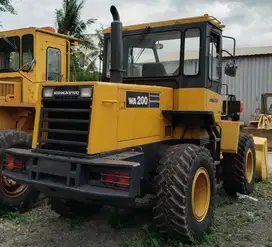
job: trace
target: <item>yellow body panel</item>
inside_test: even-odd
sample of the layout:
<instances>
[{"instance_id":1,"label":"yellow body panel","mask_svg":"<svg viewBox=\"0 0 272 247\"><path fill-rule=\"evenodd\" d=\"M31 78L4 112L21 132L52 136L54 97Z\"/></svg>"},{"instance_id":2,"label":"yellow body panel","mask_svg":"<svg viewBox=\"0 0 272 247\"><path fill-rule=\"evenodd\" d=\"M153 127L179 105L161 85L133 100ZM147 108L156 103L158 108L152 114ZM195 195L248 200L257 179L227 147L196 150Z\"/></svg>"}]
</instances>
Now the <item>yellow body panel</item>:
<instances>
[{"instance_id":1,"label":"yellow body panel","mask_svg":"<svg viewBox=\"0 0 272 247\"><path fill-rule=\"evenodd\" d=\"M214 112L215 120L217 121L221 120L221 95L218 94L208 89L202 88L182 88L180 89L176 89L174 93L174 109L180 110L197 111L212 111Z\"/></svg>"},{"instance_id":2,"label":"yellow body panel","mask_svg":"<svg viewBox=\"0 0 272 247\"><path fill-rule=\"evenodd\" d=\"M113 150L134 146L157 142L162 140L171 138L173 136L165 136L165 126L169 125L168 121L163 119L161 111L172 109L173 89L162 87L135 85L104 83L98 83L94 83L94 92L92 117L89 141L88 153L91 154ZM147 92L153 92L160 93L160 108L126 108L126 91Z\"/></svg>"},{"instance_id":3,"label":"yellow body panel","mask_svg":"<svg viewBox=\"0 0 272 247\"><path fill-rule=\"evenodd\" d=\"M227 121L222 121L224 120L216 122L218 123L218 124L221 128L222 133L221 140L221 150L222 152L233 153L237 153L238 147L239 138L241 122Z\"/></svg>"},{"instance_id":4,"label":"yellow body panel","mask_svg":"<svg viewBox=\"0 0 272 247\"><path fill-rule=\"evenodd\" d=\"M123 27L123 31L129 31L143 29L147 27L147 26L152 28L157 27L161 27L175 25L185 24L192 23L205 22L209 22L221 29L225 27L221 22L214 17L207 14L201 16L185 18L181 19L172 20L156 22L147 23L134 25L127 26ZM111 28L106 28L104 31L104 33L109 33L111 32Z\"/></svg>"},{"instance_id":5,"label":"yellow body panel","mask_svg":"<svg viewBox=\"0 0 272 247\"><path fill-rule=\"evenodd\" d=\"M214 111L216 120L222 129L221 152L237 153L241 122L223 121L220 119L221 96L207 89L176 89L154 86L124 84L100 82L81 82L80 85L93 85L94 87L92 110L88 148L88 154L93 154L141 145L164 141L164 140L185 138L188 139L195 139L208 138L207 130L198 128L188 129L184 132L184 128L182 125L176 126L172 134L172 124L171 120L165 118L162 113L163 110ZM156 93L160 95L160 104L159 108L128 108L126 105L126 92L141 92ZM33 148L35 148L37 143L37 132L39 125L40 106L41 102L38 101L33 142ZM52 82L48 82L41 85L56 86L57 84ZM63 84L72 85L78 85L78 82L71 82ZM166 128L168 128L169 132L166 136Z\"/></svg>"}]
</instances>

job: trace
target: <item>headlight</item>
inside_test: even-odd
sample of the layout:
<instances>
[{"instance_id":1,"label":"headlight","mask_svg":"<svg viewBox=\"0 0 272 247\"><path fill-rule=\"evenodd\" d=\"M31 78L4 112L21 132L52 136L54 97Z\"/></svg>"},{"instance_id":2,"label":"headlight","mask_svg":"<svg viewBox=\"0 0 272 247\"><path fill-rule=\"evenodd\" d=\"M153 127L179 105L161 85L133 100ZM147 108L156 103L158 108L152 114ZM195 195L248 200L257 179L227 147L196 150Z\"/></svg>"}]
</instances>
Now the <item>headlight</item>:
<instances>
[{"instance_id":1,"label":"headlight","mask_svg":"<svg viewBox=\"0 0 272 247\"><path fill-rule=\"evenodd\" d=\"M45 98L49 98L53 97L53 88L46 88L46 86L43 90L43 97Z\"/></svg>"},{"instance_id":2,"label":"headlight","mask_svg":"<svg viewBox=\"0 0 272 247\"><path fill-rule=\"evenodd\" d=\"M90 98L92 95L92 88L90 87L84 87L80 88L80 97L85 98Z\"/></svg>"}]
</instances>

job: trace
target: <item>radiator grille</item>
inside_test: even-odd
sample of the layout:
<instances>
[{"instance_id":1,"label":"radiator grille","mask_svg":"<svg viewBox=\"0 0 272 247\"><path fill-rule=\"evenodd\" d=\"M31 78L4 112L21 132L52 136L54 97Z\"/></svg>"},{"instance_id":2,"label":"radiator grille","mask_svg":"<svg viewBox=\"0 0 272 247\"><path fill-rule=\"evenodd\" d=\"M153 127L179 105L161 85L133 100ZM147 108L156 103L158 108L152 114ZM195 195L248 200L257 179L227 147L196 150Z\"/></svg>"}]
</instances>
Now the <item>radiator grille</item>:
<instances>
[{"instance_id":1,"label":"radiator grille","mask_svg":"<svg viewBox=\"0 0 272 247\"><path fill-rule=\"evenodd\" d=\"M91 117L92 98L83 99L78 96L61 96L57 95L52 99L43 99L41 111L40 124L38 140L38 148L43 150L60 152L81 153L86 153L88 145L89 129ZM78 87L58 87L57 90L78 90Z\"/></svg>"}]
</instances>

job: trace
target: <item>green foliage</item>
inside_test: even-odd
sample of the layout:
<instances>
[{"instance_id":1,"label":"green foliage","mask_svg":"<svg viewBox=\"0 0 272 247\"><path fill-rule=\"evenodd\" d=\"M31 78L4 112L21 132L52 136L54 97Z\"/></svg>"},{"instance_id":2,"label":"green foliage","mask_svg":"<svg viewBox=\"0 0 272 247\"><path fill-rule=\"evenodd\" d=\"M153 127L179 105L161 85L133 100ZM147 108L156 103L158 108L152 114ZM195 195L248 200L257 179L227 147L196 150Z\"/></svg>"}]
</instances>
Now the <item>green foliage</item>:
<instances>
[{"instance_id":1,"label":"green foliage","mask_svg":"<svg viewBox=\"0 0 272 247\"><path fill-rule=\"evenodd\" d=\"M84 7L85 0L63 0L62 4L62 8L56 10L56 23L58 32L64 34L74 37L78 38L80 44L79 48L85 55L85 64L84 68L80 68L79 63L79 56L75 55L72 55L71 64L71 80L82 81L99 80L99 74L97 71L97 59L99 59L103 45L103 36L102 29L96 30L94 34L86 34L88 26L92 25L96 20L92 18L85 21L81 19L81 13ZM98 44L94 41L97 40Z\"/></svg>"},{"instance_id":2,"label":"green foliage","mask_svg":"<svg viewBox=\"0 0 272 247\"><path fill-rule=\"evenodd\" d=\"M76 0L63 0L62 3L62 8L60 9L56 9L56 23L58 28L58 32L64 34L72 36L77 38L81 38L82 34L86 31L87 27L95 22L95 21L96 20L91 18L86 21L81 20L81 11L83 10L85 1L83 0L80 1Z\"/></svg>"},{"instance_id":3,"label":"green foliage","mask_svg":"<svg viewBox=\"0 0 272 247\"><path fill-rule=\"evenodd\" d=\"M84 7L85 0L84 2L84 0L78 1L80 0L63 0L61 9L56 9L56 19L57 31L62 34L68 35L79 39L80 41L81 46L86 49L92 50L96 48L96 47L92 38L91 35L87 34L86 33L88 26L92 25L96 20L92 18L89 19L85 21L81 19L81 13Z\"/></svg>"},{"instance_id":4,"label":"green foliage","mask_svg":"<svg viewBox=\"0 0 272 247\"><path fill-rule=\"evenodd\" d=\"M79 59L77 55L72 55L71 58L71 81L99 81L101 77L100 73L94 70L89 70L85 68L80 67L79 63Z\"/></svg>"},{"instance_id":5,"label":"green foliage","mask_svg":"<svg viewBox=\"0 0 272 247\"><path fill-rule=\"evenodd\" d=\"M1 216L1 219L4 220L8 220L13 222L17 224L30 224L34 222L35 220L35 219L29 216L27 216L16 211L15 212L11 212L7 211L8 212L4 212Z\"/></svg>"},{"instance_id":6,"label":"green foliage","mask_svg":"<svg viewBox=\"0 0 272 247\"><path fill-rule=\"evenodd\" d=\"M88 71L84 69L80 68L77 71L76 77L76 81L98 81L100 80L100 76L99 72L95 71Z\"/></svg>"},{"instance_id":7,"label":"green foliage","mask_svg":"<svg viewBox=\"0 0 272 247\"><path fill-rule=\"evenodd\" d=\"M7 12L15 15L16 14L17 14L14 7L11 2L13 1L10 0L0 0L0 11L3 12Z\"/></svg>"}]
</instances>

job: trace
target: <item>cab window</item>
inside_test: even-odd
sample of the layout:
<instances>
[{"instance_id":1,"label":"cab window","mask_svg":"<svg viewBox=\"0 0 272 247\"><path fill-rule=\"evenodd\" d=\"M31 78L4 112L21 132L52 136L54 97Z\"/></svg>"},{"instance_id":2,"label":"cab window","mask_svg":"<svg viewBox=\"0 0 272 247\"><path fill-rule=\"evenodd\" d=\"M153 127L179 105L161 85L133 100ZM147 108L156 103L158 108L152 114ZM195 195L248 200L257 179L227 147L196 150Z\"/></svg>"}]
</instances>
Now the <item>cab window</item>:
<instances>
[{"instance_id":1,"label":"cab window","mask_svg":"<svg viewBox=\"0 0 272 247\"><path fill-rule=\"evenodd\" d=\"M50 81L60 81L61 79L61 53L59 49L50 47L48 48L47 49L47 75L46 79Z\"/></svg>"},{"instance_id":2,"label":"cab window","mask_svg":"<svg viewBox=\"0 0 272 247\"><path fill-rule=\"evenodd\" d=\"M29 64L30 64L33 59L34 55L34 49L33 51L34 43L34 39L32 34L27 34L22 36L22 65Z\"/></svg>"},{"instance_id":3,"label":"cab window","mask_svg":"<svg viewBox=\"0 0 272 247\"><path fill-rule=\"evenodd\" d=\"M18 36L14 36L12 37L6 37L0 38L0 72L14 72L19 70L20 66L20 37Z\"/></svg>"},{"instance_id":4,"label":"cab window","mask_svg":"<svg viewBox=\"0 0 272 247\"><path fill-rule=\"evenodd\" d=\"M212 34L210 38L209 49L209 79L213 81L218 81L220 77L220 69L221 69L220 65L220 61L219 52L220 54L219 48L220 43L219 36L215 34Z\"/></svg>"},{"instance_id":5,"label":"cab window","mask_svg":"<svg viewBox=\"0 0 272 247\"><path fill-rule=\"evenodd\" d=\"M181 31L165 31L167 32L146 33L124 36L123 41L124 57L123 62L124 70L124 78L143 78L151 77L149 78L160 77L170 77L179 75L180 71ZM106 72L106 76L110 78L111 58L111 50L110 40L108 40L107 49Z\"/></svg>"},{"instance_id":6,"label":"cab window","mask_svg":"<svg viewBox=\"0 0 272 247\"><path fill-rule=\"evenodd\" d=\"M199 72L200 49L200 29L196 28L192 29L187 29L185 32L185 36L184 55L184 64L183 71L184 75L189 76L193 76L198 74Z\"/></svg>"},{"instance_id":7,"label":"cab window","mask_svg":"<svg viewBox=\"0 0 272 247\"><path fill-rule=\"evenodd\" d=\"M128 58L128 64L124 64L125 68L127 67L127 71L124 76L127 77L166 77L177 76L179 73L180 63L181 31L169 31L167 32L163 32L140 35L128 36L124 38L124 43L125 51L127 47L129 51Z\"/></svg>"},{"instance_id":8,"label":"cab window","mask_svg":"<svg viewBox=\"0 0 272 247\"><path fill-rule=\"evenodd\" d=\"M272 114L272 96L267 96L266 99L266 113L268 114Z\"/></svg>"}]
</instances>

